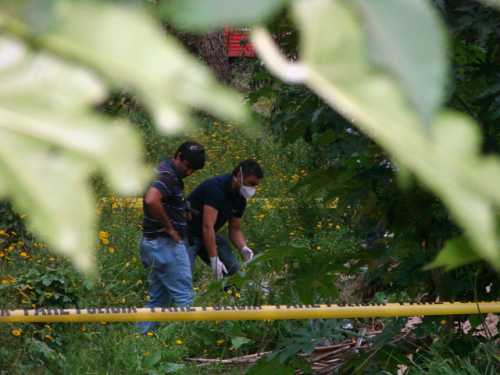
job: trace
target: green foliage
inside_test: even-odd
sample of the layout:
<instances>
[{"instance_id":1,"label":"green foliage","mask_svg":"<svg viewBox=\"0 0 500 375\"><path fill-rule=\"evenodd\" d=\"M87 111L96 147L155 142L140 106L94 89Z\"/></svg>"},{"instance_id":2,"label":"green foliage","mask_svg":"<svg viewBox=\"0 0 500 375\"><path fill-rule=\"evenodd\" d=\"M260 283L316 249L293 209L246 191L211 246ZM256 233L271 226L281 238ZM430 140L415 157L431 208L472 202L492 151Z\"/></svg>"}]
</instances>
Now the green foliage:
<instances>
[{"instance_id":1,"label":"green foliage","mask_svg":"<svg viewBox=\"0 0 500 375\"><path fill-rule=\"evenodd\" d=\"M272 373L278 375L291 375L295 373L294 369L287 365L280 363L277 358L270 359L266 358L260 360L252 367L251 367L247 373L247 375L257 375L261 374Z\"/></svg>"},{"instance_id":2,"label":"green foliage","mask_svg":"<svg viewBox=\"0 0 500 375\"><path fill-rule=\"evenodd\" d=\"M72 275L66 269L58 270L48 267L43 273L39 270L35 269L30 270L15 280L12 284L0 285L0 290L4 290L11 295L17 297L16 306L20 307L29 308L40 306L47 306L64 308L78 306L77 287L74 279L70 280Z\"/></svg>"},{"instance_id":3,"label":"green foliage","mask_svg":"<svg viewBox=\"0 0 500 375\"><path fill-rule=\"evenodd\" d=\"M486 4L488 4L496 7L500 7L500 1L498 0L478 0L485 3Z\"/></svg>"},{"instance_id":4,"label":"green foliage","mask_svg":"<svg viewBox=\"0 0 500 375\"><path fill-rule=\"evenodd\" d=\"M239 96L224 87L219 86L206 67L187 54L175 39L161 31L151 18L137 9L112 5L83 4L62 1L54 20L56 25L46 35L48 46L72 45L68 52L72 58L81 61L94 69L115 86L127 89L137 95L152 112L156 123L163 132L173 133L182 129L186 122L189 108L194 107L233 121L244 121L247 114Z\"/></svg>"},{"instance_id":5,"label":"green foliage","mask_svg":"<svg viewBox=\"0 0 500 375\"><path fill-rule=\"evenodd\" d=\"M466 239L460 237L447 242L443 249L433 262L425 268L428 269L435 267L445 267L446 270L450 270L478 260L478 257L470 247Z\"/></svg>"},{"instance_id":6,"label":"green foliage","mask_svg":"<svg viewBox=\"0 0 500 375\"><path fill-rule=\"evenodd\" d=\"M13 232L23 238L30 236L27 232L21 216L14 211L10 202L6 201L0 201L0 226L6 233ZM7 242L8 238L2 238L6 244Z\"/></svg>"},{"instance_id":7,"label":"green foliage","mask_svg":"<svg viewBox=\"0 0 500 375\"><path fill-rule=\"evenodd\" d=\"M408 1L387 0L379 1L362 0L353 2L359 9L367 37L370 56L375 64L389 71L399 80L405 95L419 114L423 123L429 125L444 100L446 86L448 82L447 45L440 20L434 7L427 1L414 0Z\"/></svg>"},{"instance_id":8,"label":"green foliage","mask_svg":"<svg viewBox=\"0 0 500 375\"><path fill-rule=\"evenodd\" d=\"M99 235L90 238L96 254L98 275L93 284L81 277L66 261L49 253L50 246L35 241L9 207L0 205L0 305L5 307L62 306L143 306L147 279L137 253L141 214L138 210L120 205L116 184L139 184L140 178L131 179L129 168L141 169L139 138L124 119L114 126L111 117L128 117L145 143L147 163L155 163L172 155L178 142L192 137L205 145L209 159L206 168L185 181L188 191L206 177L231 171L236 163L250 156L263 164L266 176L255 200L249 202L242 229L257 255L238 275L215 283L208 268L198 260L194 275L197 304L242 305L285 303L386 302L450 300L488 300L498 297L498 276L486 262L464 265L482 255L499 258L494 238L498 200L496 156L483 157L480 153L495 154L500 150L496 123L500 112L496 12L475 2L439 2L450 29L453 82L445 95L446 67L439 41L445 37L441 26L426 2L397 3L388 12L378 12L393 2L299 1L293 6L302 41L299 62L291 66L260 39L257 45L278 64L284 79L305 83L316 92L274 80L255 63L249 101L262 99L271 109L265 133L249 139L234 123L219 123L206 117L197 118L202 128L185 132L178 138L163 138L155 124L165 110L186 123L189 108L208 110L213 100L220 106L215 112L237 119L244 112L237 97L213 85L212 79L157 27L139 26L153 22L140 8L123 7L115 2L24 1L0 3L1 10L24 21L24 25L0 18L10 39L24 51L25 61L6 70L0 77L4 91L0 107L21 112L27 142L46 143L40 136L51 137L46 155L86 161L92 168L88 176L102 175L113 191L106 190L100 178L82 181L105 198L97 207ZM197 367L184 359L192 357L226 358L270 350L274 353L257 362L247 373L309 373L312 367L301 358L317 345L329 345L359 335L356 330L368 325L384 326L383 333L372 339L368 351L352 354L342 372L395 373L401 363L409 366L409 373L443 374L460 368L466 374L499 372L496 346L482 337L453 330L451 321L426 317L408 341L398 339L405 320L352 321L353 331L345 330L339 321L186 323L163 324L154 336L138 336L132 324L10 325L0 331L0 362L8 373L122 373L125 367L130 373L242 373L246 369L218 365ZM285 16L271 25L275 39L292 60L297 60L297 31ZM121 143L110 130L119 128L136 140L125 156L112 154L112 169L89 147ZM285 2L247 3L236 24L256 15L270 14ZM466 111L481 127L460 115L438 111L446 96L450 107ZM227 14L193 17L201 25L221 25ZM402 27L425 23L426 44ZM1 183L0 193L13 190L20 198L26 189ZM41 56L44 75L28 74ZM408 178L405 192L398 188L396 172ZM21 150L6 147L16 167ZM24 130L5 121L2 133ZM446 207L453 213L465 232L452 223ZM469 316L472 326L480 325L482 316ZM67 168L56 183L68 183ZM410 182L414 174L428 191ZM94 114L95 105L109 117ZM40 171L38 183L50 180ZM96 126L79 126L82 118ZM487 212L472 213L475 204ZM22 215L33 213L34 201ZM428 264L451 271L424 268ZM197 92L187 91L194 81ZM415 15L426 14L425 22ZM66 202L80 202L72 196Z\"/></svg>"},{"instance_id":9,"label":"green foliage","mask_svg":"<svg viewBox=\"0 0 500 375\"><path fill-rule=\"evenodd\" d=\"M138 8L95 2L81 3L62 0L50 2L51 7L41 8L32 1L0 8L3 36L0 42L1 72L0 113L0 173L3 182L0 186L0 198L11 198L18 211L29 212L27 221L32 231L51 244L52 249L71 258L78 269L88 272L94 269L93 238L96 222L89 177L102 173L113 190L123 194L139 194L150 172L142 163L142 148L137 136L125 121L116 122L96 114L93 108L107 97L107 89L102 79L113 87L127 90L135 94L153 114L159 129L171 133L185 126L190 106L235 120L245 120L246 112L239 98L216 83L205 67L188 55L172 37L166 36L150 17ZM28 22L36 16L51 27ZM40 52L30 50L30 46L38 47Z\"/></svg>"},{"instance_id":10,"label":"green foliage","mask_svg":"<svg viewBox=\"0 0 500 375\"><path fill-rule=\"evenodd\" d=\"M493 344L475 342L469 349L468 353L464 354L457 353L449 347L449 343L438 341L432 345L428 353L417 356L414 368L410 369L409 374L444 375L452 374L469 375L492 375L497 373L500 366L500 362L495 352L495 348Z\"/></svg>"},{"instance_id":11,"label":"green foliage","mask_svg":"<svg viewBox=\"0 0 500 375\"><path fill-rule=\"evenodd\" d=\"M30 214L27 218L31 228L48 240L59 253L73 256L74 263L80 270L89 271L92 266L93 231L95 224L95 215L88 180L93 173L100 172L106 176L112 187L124 193L130 193L140 189L144 180L144 172L140 165L141 149L137 137L127 124L109 124L102 118L90 112L88 107L104 98L104 89L92 74L82 69L40 53L34 54L16 40L4 38L0 46L0 53L8 63L3 65L2 74L1 110L0 172L4 182L0 191L4 197L11 197L18 210Z\"/></svg>"},{"instance_id":12,"label":"green foliage","mask_svg":"<svg viewBox=\"0 0 500 375\"><path fill-rule=\"evenodd\" d=\"M480 256L489 261L495 268L500 269L500 258L498 253L495 212L500 202L498 195L491 187L497 184L493 183L500 174L500 165L497 158L483 158L479 156L479 134L471 120L456 113L444 112L434 119L431 134L426 132L415 111L409 107L397 84L391 76L375 69L366 58L367 45L360 22L343 1L316 0L312 2L299 1L294 4L296 22L301 32L300 63L287 63L279 54L266 32L260 29L254 33L254 41L260 54L273 73L290 82L304 82L330 104L388 151L396 161L416 175L422 183L435 192L445 203L454 217L463 227L469 239ZM422 50L418 55L424 60L436 50L421 44ZM336 33L333 25L342 29L343 33ZM487 178L492 184L482 183Z\"/></svg>"},{"instance_id":13,"label":"green foliage","mask_svg":"<svg viewBox=\"0 0 500 375\"><path fill-rule=\"evenodd\" d=\"M257 0L250 2L243 0L208 0L204 1L190 0L161 0L159 3L161 14L168 20L174 23L177 27L192 30L203 31L210 30L226 26L249 26L264 21L283 7L288 0Z\"/></svg>"}]
</instances>

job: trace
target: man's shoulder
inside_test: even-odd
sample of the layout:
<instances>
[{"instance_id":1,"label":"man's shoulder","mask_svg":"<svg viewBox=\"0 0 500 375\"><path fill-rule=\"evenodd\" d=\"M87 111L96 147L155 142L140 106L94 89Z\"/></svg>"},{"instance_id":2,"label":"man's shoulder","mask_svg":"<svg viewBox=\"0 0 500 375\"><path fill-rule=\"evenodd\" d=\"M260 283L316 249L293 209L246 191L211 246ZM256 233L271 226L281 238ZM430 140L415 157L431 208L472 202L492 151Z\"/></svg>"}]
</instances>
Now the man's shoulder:
<instances>
[{"instance_id":1,"label":"man's shoulder","mask_svg":"<svg viewBox=\"0 0 500 375\"><path fill-rule=\"evenodd\" d=\"M156 166L156 171L157 175L175 175L175 171L172 164L171 160L165 160L158 164L157 168Z\"/></svg>"},{"instance_id":2,"label":"man's shoulder","mask_svg":"<svg viewBox=\"0 0 500 375\"><path fill-rule=\"evenodd\" d=\"M190 195L188 199L195 199L203 201L207 201L220 200L224 199L225 193L225 184L227 181L227 175L220 175L218 176L211 177L205 180L196 187Z\"/></svg>"},{"instance_id":3,"label":"man's shoulder","mask_svg":"<svg viewBox=\"0 0 500 375\"><path fill-rule=\"evenodd\" d=\"M178 182L179 182L179 179L175 170L174 169L172 164L170 160L166 160L158 165L156 169L156 174L158 179L163 180L165 180L173 183Z\"/></svg>"},{"instance_id":4,"label":"man's shoulder","mask_svg":"<svg viewBox=\"0 0 500 375\"><path fill-rule=\"evenodd\" d=\"M201 188L208 191L220 192L224 192L228 179L227 180L228 175L217 175L219 176L214 176L207 179L202 182L199 186Z\"/></svg>"}]
</instances>

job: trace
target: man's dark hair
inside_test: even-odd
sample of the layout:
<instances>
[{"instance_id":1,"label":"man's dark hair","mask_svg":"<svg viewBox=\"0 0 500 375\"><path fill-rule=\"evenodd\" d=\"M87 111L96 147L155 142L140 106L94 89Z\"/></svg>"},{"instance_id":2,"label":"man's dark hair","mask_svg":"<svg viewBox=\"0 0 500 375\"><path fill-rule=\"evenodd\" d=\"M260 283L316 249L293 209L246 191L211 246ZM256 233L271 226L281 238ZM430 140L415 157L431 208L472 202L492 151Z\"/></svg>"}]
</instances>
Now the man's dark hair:
<instances>
[{"instance_id":1,"label":"man's dark hair","mask_svg":"<svg viewBox=\"0 0 500 375\"><path fill-rule=\"evenodd\" d=\"M206 157L204 147L200 144L196 142L192 141L186 141L180 145L175 153L174 158L179 156L181 160L184 160L188 162L193 170L198 170L203 168L205 163Z\"/></svg>"},{"instance_id":2,"label":"man's dark hair","mask_svg":"<svg viewBox=\"0 0 500 375\"><path fill-rule=\"evenodd\" d=\"M247 176L251 175L255 176L260 179L264 178L264 173L262 168L261 167L258 162L252 159L248 159L241 162L237 165L233 171L233 176L236 176L239 171L241 170L243 174L243 176Z\"/></svg>"}]
</instances>

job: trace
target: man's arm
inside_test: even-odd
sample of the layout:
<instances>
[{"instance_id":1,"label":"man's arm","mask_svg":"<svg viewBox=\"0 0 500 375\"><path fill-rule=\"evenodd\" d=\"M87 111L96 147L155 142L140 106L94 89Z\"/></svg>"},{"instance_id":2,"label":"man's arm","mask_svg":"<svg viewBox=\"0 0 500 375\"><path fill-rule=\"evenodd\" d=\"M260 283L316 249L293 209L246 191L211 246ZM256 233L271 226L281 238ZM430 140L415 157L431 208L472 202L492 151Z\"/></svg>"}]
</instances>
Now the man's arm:
<instances>
[{"instance_id":1,"label":"man's arm","mask_svg":"<svg viewBox=\"0 0 500 375\"><path fill-rule=\"evenodd\" d=\"M241 218L238 218L234 217L230 219L228 226L229 233L229 237L231 241L237 249L241 250L243 248L247 246L245 238L243 233L241 230Z\"/></svg>"},{"instance_id":2,"label":"man's arm","mask_svg":"<svg viewBox=\"0 0 500 375\"><path fill-rule=\"evenodd\" d=\"M241 229L241 218L237 217L232 217L229 222L229 236L232 242L239 250L246 263L252 259L254 255L253 251L247 246L245 238Z\"/></svg>"},{"instance_id":3,"label":"man's arm","mask_svg":"<svg viewBox=\"0 0 500 375\"><path fill-rule=\"evenodd\" d=\"M202 226L203 238L203 242L206 249L208 253L209 257L213 257L217 256L216 240L214 227L217 219L218 214L218 210L213 207L209 205L204 205L203 208Z\"/></svg>"},{"instance_id":4,"label":"man's arm","mask_svg":"<svg viewBox=\"0 0 500 375\"><path fill-rule=\"evenodd\" d=\"M204 245L209 255L210 263L213 273L216 279L219 280L223 277L224 274L227 274L227 270L225 266L219 258L217 254L215 231L214 227L217 219L218 210L209 205L203 205L203 222L202 226L203 236Z\"/></svg>"},{"instance_id":5,"label":"man's arm","mask_svg":"<svg viewBox=\"0 0 500 375\"><path fill-rule=\"evenodd\" d=\"M166 233L169 234L174 241L179 242L181 241L181 238L177 232L173 227L170 219L164 209L161 201L162 197L162 193L158 189L154 187L150 187L146 193L144 200L144 204L148 206L149 211L154 218L159 220L163 223Z\"/></svg>"}]
</instances>

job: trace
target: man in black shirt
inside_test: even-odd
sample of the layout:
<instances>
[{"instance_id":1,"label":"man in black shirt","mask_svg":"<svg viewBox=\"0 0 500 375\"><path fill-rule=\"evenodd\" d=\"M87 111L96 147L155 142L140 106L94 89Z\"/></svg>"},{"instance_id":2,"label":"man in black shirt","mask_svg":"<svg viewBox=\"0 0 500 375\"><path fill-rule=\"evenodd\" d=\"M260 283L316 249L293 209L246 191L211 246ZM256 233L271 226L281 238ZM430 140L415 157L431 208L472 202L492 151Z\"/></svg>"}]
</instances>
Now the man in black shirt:
<instances>
[{"instance_id":1,"label":"man in black shirt","mask_svg":"<svg viewBox=\"0 0 500 375\"><path fill-rule=\"evenodd\" d=\"M239 265L231 250L230 246L224 238L216 233L227 221L230 240L240 251L245 261L251 260L254 252L247 246L245 238L241 230L241 219L245 210L247 200L253 196L257 187L263 178L263 170L255 160L248 159L238 164L231 174L213 177L201 183L188 197L192 211L192 220L188 222L188 228L190 240L189 252L192 268L194 268L194 262L197 255L201 257L211 268L216 279L220 279L226 274L231 275L238 271Z\"/></svg>"},{"instance_id":2,"label":"man in black shirt","mask_svg":"<svg viewBox=\"0 0 500 375\"><path fill-rule=\"evenodd\" d=\"M202 146L195 142L185 142L177 150L173 159L164 161L157 167L157 177L151 184L143 198L144 219L143 224L143 236L140 243L140 253L142 262L149 272L148 278L149 284L149 300L145 307L163 307L168 305L181 306L187 306L191 304L193 298L191 265L186 246L188 206L184 196L184 187L183 178L192 175L194 171L203 168L205 161L205 152ZM138 329L144 334L154 329L158 323L150 322L141 322Z\"/></svg>"}]
</instances>

